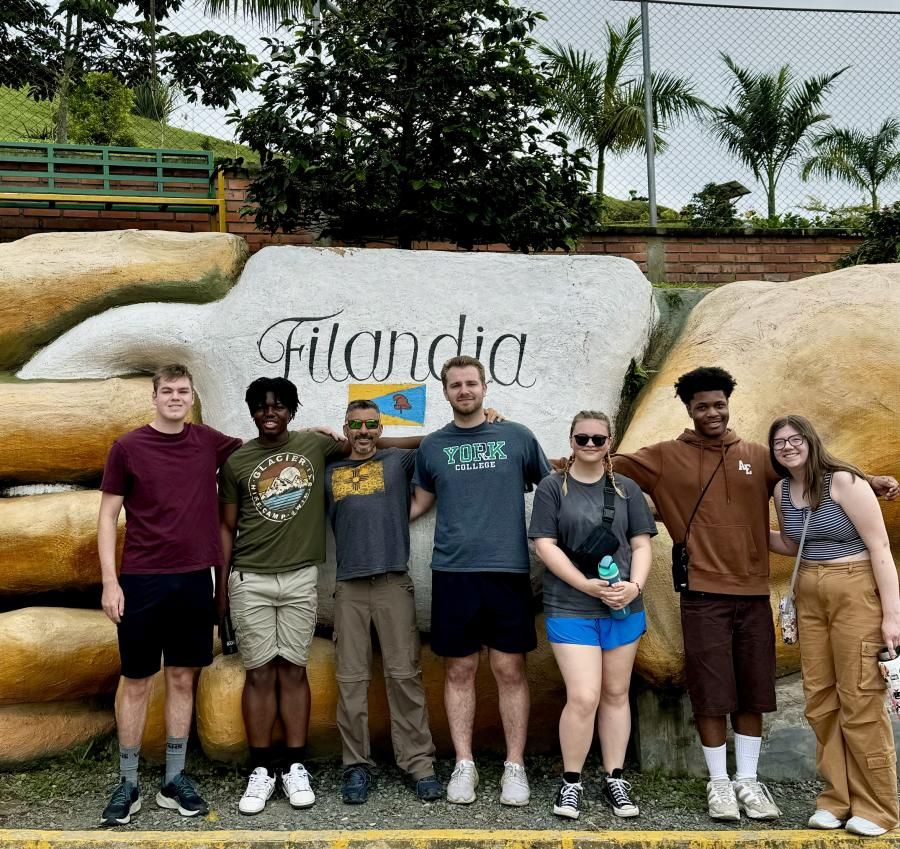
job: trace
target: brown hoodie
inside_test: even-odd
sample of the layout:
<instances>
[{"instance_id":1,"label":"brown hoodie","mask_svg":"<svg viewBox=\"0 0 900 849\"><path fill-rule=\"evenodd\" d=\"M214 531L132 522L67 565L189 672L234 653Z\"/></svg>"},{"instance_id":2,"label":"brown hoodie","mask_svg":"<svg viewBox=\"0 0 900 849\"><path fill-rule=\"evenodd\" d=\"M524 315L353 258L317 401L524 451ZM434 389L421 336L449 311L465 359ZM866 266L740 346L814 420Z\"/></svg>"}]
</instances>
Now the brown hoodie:
<instances>
[{"instance_id":1,"label":"brown hoodie","mask_svg":"<svg viewBox=\"0 0 900 849\"><path fill-rule=\"evenodd\" d=\"M768 595L768 556L769 500L778 477L771 465L768 450L764 445L745 442L729 429L720 440L709 440L690 430L685 430L677 439L648 446L632 454L614 455L615 469L635 481L652 499L673 541L684 542L685 529L706 482L714 476L694 518L687 541L689 558L688 588L693 591L737 595Z\"/></svg>"}]
</instances>

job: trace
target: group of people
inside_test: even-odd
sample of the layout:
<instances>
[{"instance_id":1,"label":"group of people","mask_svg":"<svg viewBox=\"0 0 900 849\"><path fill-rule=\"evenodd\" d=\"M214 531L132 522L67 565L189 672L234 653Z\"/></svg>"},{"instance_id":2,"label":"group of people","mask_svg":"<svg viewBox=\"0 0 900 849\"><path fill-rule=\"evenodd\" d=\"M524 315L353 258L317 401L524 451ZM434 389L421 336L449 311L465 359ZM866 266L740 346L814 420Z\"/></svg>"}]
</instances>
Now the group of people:
<instances>
[{"instance_id":1,"label":"group of people","mask_svg":"<svg viewBox=\"0 0 900 849\"><path fill-rule=\"evenodd\" d=\"M335 536L334 642L345 803L364 803L376 778L369 743L367 695L372 665L372 626L381 648L395 757L419 800L467 804L476 800L479 778L472 745L477 673L483 647L496 683L506 752L499 802L518 807L531 801L524 757L530 705L525 655L537 646L528 538L546 567L542 584L546 634L566 686L566 701L558 725L564 771L552 807L558 817L578 818L583 794L581 775L597 726L602 756L601 794L620 818L640 814L623 770L631 725L629 686L638 643L646 628L643 599L656 523L643 492L683 555L680 599L687 685L709 775L708 811L713 820L774 819L781 812L757 773L763 715L775 706L775 633L769 601L768 550L794 556L802 539L796 595L808 719L817 736L817 764L825 785L808 825L876 835L898 826L895 755L876 662L879 651L900 652L900 593L876 494L893 499L900 489L891 477L871 477L829 455L809 421L793 415L772 423L768 446L745 442L728 427L733 378L721 368L704 366L682 375L674 387L693 424L675 439L625 454L613 454L610 419L601 411L580 411L571 422L569 458L551 465L530 429L485 410L486 380L481 362L461 355L445 362L440 379L454 419L427 437L384 439L378 405L361 399L348 405L341 439L326 429L289 430L299 404L296 387L284 378L260 378L249 385L245 398L259 436L245 443L186 420L193 404L193 382L185 366L166 366L153 377L154 421L116 440L103 476L98 539L103 577L103 609L118 626L123 682L117 709L121 776L100 823L126 824L141 805L138 758L152 677L165 662L167 743L165 776L155 801L188 817L206 812L207 805L183 768L197 671L212 661L212 623L230 614L246 673L241 705L250 753L250 775L238 809L246 815L261 812L279 784L291 805L304 809L316 801L304 763L311 699L306 670L316 621L318 566L325 558L326 520ZM409 576L409 523L437 505L432 562L431 649L445 660L444 704L456 762L446 787L438 778L421 675L413 584ZM124 505L127 523L120 575L116 568L116 522ZM728 717L734 732L737 773L728 776L725 741ZM769 501L774 492L781 530L769 530ZM278 717L284 729L284 746L274 747L272 733ZM536 488L528 529L523 493Z\"/></svg>"}]
</instances>

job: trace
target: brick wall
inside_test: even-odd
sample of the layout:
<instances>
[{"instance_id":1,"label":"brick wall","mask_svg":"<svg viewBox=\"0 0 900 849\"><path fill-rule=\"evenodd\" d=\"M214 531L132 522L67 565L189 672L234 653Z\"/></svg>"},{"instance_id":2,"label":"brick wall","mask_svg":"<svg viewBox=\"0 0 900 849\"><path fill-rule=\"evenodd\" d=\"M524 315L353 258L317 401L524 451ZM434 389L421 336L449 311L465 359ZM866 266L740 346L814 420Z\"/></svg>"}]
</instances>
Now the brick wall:
<instances>
[{"instance_id":1,"label":"brick wall","mask_svg":"<svg viewBox=\"0 0 900 849\"><path fill-rule=\"evenodd\" d=\"M835 261L859 244L859 238L831 235L809 235L801 231L780 232L776 235L740 234L725 236L704 234L698 231L621 228L585 237L579 243L578 253L611 254L633 259L652 278L672 283L687 282L724 283L743 279L790 280L833 269ZM134 228L173 230L185 232L206 232L214 228L214 220L204 212L162 212L150 209L140 211L13 208L0 207L0 241L10 241L36 232L102 230ZM252 220L239 217L249 181L245 176L229 175L226 182L228 231L243 236L253 252L272 244L304 245L314 242L310 233L272 235L257 231ZM453 250L452 244L420 243L417 248ZM506 246L491 245L486 250L507 250ZM386 243L371 247L388 247Z\"/></svg>"}]
</instances>

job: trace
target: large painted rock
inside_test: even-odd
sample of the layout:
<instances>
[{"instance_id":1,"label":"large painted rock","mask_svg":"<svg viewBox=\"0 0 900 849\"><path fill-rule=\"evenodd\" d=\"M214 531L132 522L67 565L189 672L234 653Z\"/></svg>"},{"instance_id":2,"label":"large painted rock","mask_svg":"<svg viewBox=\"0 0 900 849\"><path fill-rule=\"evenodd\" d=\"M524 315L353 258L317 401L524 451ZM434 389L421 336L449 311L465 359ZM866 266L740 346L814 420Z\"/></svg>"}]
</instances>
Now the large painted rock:
<instances>
[{"instance_id":1,"label":"large painted rock","mask_svg":"<svg viewBox=\"0 0 900 849\"><path fill-rule=\"evenodd\" d=\"M76 482L101 473L111 443L123 433L146 423L152 416L151 397L153 384L146 377L124 380L116 378L104 381L0 383L0 480L27 482ZM36 427L35 422L42 422L46 426Z\"/></svg>"},{"instance_id":2,"label":"large painted rock","mask_svg":"<svg viewBox=\"0 0 900 849\"><path fill-rule=\"evenodd\" d=\"M675 437L692 422L671 388L681 374L702 365L718 365L728 370L738 382L730 403L731 425L742 438L765 443L770 421L786 412L804 414L814 423L831 452L868 470L900 476L900 431L896 424L900 408L900 381L896 378L900 357L900 265L853 268L788 283L742 282L723 286L711 293L695 308L681 336L642 395L620 447L623 452ZM683 659L678 641L667 651L641 652L640 671L653 682L679 681ZM670 590L648 600L652 616L669 639L678 626L678 598ZM773 608L789 582L792 560L770 557ZM900 503L881 502L896 559L900 554ZM654 569L668 575L670 542L661 535L654 540ZM799 661L797 651L778 642L779 672L797 671Z\"/></svg>"},{"instance_id":3,"label":"large painted rock","mask_svg":"<svg viewBox=\"0 0 900 849\"><path fill-rule=\"evenodd\" d=\"M87 316L121 304L152 300L205 301L222 296L239 274L249 252L245 241L235 235L216 233L183 234L178 232L128 230L104 232L34 234L0 246L0 370L23 363L35 350Z\"/></svg>"},{"instance_id":4,"label":"large painted rock","mask_svg":"<svg viewBox=\"0 0 900 849\"><path fill-rule=\"evenodd\" d=\"M113 693L115 689L120 667L115 626L102 612L53 607L40 608L31 607L0 614L0 705L71 700Z\"/></svg>"},{"instance_id":5,"label":"large painted rock","mask_svg":"<svg viewBox=\"0 0 900 849\"><path fill-rule=\"evenodd\" d=\"M220 656L201 675L197 693L197 729L204 752L213 760L240 762L246 758L247 746L241 713L241 695L245 671L238 655ZM316 757L340 756L340 742L335 719L337 696L333 649L330 640L315 636L312 643L308 670L312 695L312 704L308 750ZM549 645L541 636L537 650L528 655L528 672L531 683L531 722L529 752L557 751L556 726L565 698L565 691ZM486 654L483 653L476 683L478 701L475 724L475 746L480 751L501 749L503 738L497 704L497 695ZM443 703L444 663L424 645L422 651L422 671L432 733L439 756L448 756L452 749ZM369 697L369 723L373 749L382 757L390 758L390 726L380 658L376 651ZM539 616L538 633L543 635L543 621Z\"/></svg>"},{"instance_id":6,"label":"large painted rock","mask_svg":"<svg viewBox=\"0 0 900 849\"><path fill-rule=\"evenodd\" d=\"M107 706L103 706L90 701L68 701L62 702L12 705L0 705L0 767L14 767L40 758L57 756L75 747L88 745L93 740L111 733L115 725L113 711Z\"/></svg>"},{"instance_id":7,"label":"large painted rock","mask_svg":"<svg viewBox=\"0 0 900 849\"><path fill-rule=\"evenodd\" d=\"M78 491L0 499L0 534L4 538L0 550L0 595L45 592L68 589L79 589L100 584L100 571L96 534L100 495L99 491ZM120 517L120 528L124 530L124 512ZM120 546L125 539L120 533Z\"/></svg>"},{"instance_id":8,"label":"large painted rock","mask_svg":"<svg viewBox=\"0 0 900 849\"><path fill-rule=\"evenodd\" d=\"M302 404L298 424L340 424L349 397L381 397L386 421L415 427L387 427L388 434L417 434L439 427L452 418L438 376L444 360L459 353L479 356L488 369L488 401L511 419L527 423L552 455L566 450L570 417L581 408L602 409L615 416L624 377L632 358L642 356L656 312L650 284L630 260L598 256L530 256L478 253L269 247L252 256L235 288L220 302L202 305L146 304L123 307L92 318L62 336L31 360L18 375L26 379L104 378L154 369L161 362L184 360L192 370L202 397L204 421L226 432L247 437L257 435L242 398L247 384L260 375L283 375L296 382ZM412 570L417 585L419 623L427 629L430 606L429 565L434 521L429 517L412 527ZM330 623L333 565L320 570L320 621Z\"/></svg>"}]
</instances>

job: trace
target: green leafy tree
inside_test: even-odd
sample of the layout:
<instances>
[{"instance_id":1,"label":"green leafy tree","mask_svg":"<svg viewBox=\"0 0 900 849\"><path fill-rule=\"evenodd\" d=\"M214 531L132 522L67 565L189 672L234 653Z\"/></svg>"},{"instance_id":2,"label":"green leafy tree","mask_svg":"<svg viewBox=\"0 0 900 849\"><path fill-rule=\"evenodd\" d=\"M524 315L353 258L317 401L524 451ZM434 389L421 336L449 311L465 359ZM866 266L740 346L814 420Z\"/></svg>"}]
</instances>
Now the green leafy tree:
<instances>
[{"instance_id":1,"label":"green leafy tree","mask_svg":"<svg viewBox=\"0 0 900 849\"><path fill-rule=\"evenodd\" d=\"M29 96L37 100L57 100L55 140L62 143L69 139L70 92L91 72L110 73L130 88L147 83L177 87L189 102L198 101L208 106L224 107L234 103L236 91L251 89L258 68L255 59L235 38L208 31L186 36L170 31L160 21L180 7L182 0L62 0L52 12L36 0L10 0L11 8L0 2L0 83L14 87L28 87ZM157 68L165 69L164 79L159 76Z\"/></svg>"},{"instance_id":2,"label":"green leafy tree","mask_svg":"<svg viewBox=\"0 0 900 849\"><path fill-rule=\"evenodd\" d=\"M272 42L270 60L263 66L262 105L238 121L240 138L260 154L261 169L248 194L258 227L268 230L311 229L348 243L390 238L406 249L417 239L448 240L470 249L475 244L503 242L518 250L574 247L575 238L596 220L596 204L586 185L590 169L584 151L568 152L565 135L549 131L553 122L548 81L529 61L530 35L540 15L511 6L504 0L345 0L338 9L324 11L320 21L298 24L291 43Z\"/></svg>"},{"instance_id":3,"label":"green leafy tree","mask_svg":"<svg viewBox=\"0 0 900 849\"><path fill-rule=\"evenodd\" d=\"M597 158L596 189L598 197L603 198L607 155L646 148L645 79L639 74L641 27L640 20L634 16L619 28L607 23L605 54L601 59L560 44L541 47L541 53L548 60L553 80L554 99L559 109L562 125L580 143L595 153ZM664 131L680 119L703 114L706 104L695 95L692 83L669 73L662 72L651 75L655 147L662 152L665 146Z\"/></svg>"},{"instance_id":4,"label":"green leafy tree","mask_svg":"<svg viewBox=\"0 0 900 849\"><path fill-rule=\"evenodd\" d=\"M864 241L854 250L840 259L836 264L838 268L846 267L858 264L874 264L900 262L900 200L891 205L868 213L866 217L867 221L863 228Z\"/></svg>"},{"instance_id":5,"label":"green leafy tree","mask_svg":"<svg viewBox=\"0 0 900 849\"><path fill-rule=\"evenodd\" d=\"M801 155L802 147L814 126L829 119L830 115L820 110L822 101L834 82L847 68L797 82L786 64L775 73L755 72L738 66L727 54L722 54L723 60L734 78L730 104L713 109L712 125L717 138L734 157L750 168L756 179L764 184L766 190L768 218L774 219L776 215L776 187L784 168Z\"/></svg>"},{"instance_id":6,"label":"green leafy tree","mask_svg":"<svg viewBox=\"0 0 900 849\"><path fill-rule=\"evenodd\" d=\"M900 176L900 148L897 143L900 136L900 121L891 118L884 121L874 133L868 133L859 129L831 127L817 137L812 146L815 153L804 162L801 173L802 178L806 180L812 175L830 179L836 178L867 193L873 212L879 209L878 190L881 184Z\"/></svg>"},{"instance_id":7,"label":"green leafy tree","mask_svg":"<svg viewBox=\"0 0 900 849\"><path fill-rule=\"evenodd\" d=\"M739 222L736 215L734 205L735 198L731 194L727 188L715 183L708 183L698 192L692 195L690 202L681 210L682 217L690 219L691 226L710 228L728 228L737 226Z\"/></svg>"}]
</instances>

